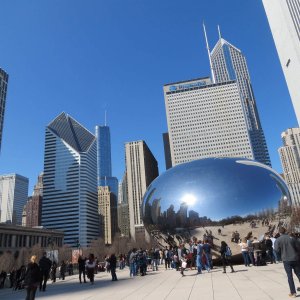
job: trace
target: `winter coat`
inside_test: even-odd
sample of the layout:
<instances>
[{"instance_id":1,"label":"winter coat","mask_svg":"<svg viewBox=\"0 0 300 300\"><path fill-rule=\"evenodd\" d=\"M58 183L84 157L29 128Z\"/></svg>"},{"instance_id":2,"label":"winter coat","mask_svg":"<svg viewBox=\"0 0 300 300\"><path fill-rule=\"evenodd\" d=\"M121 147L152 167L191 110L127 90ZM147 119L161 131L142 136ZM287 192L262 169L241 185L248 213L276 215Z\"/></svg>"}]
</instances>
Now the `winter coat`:
<instances>
[{"instance_id":1,"label":"winter coat","mask_svg":"<svg viewBox=\"0 0 300 300\"><path fill-rule=\"evenodd\" d=\"M35 263L29 263L25 274L24 285L27 287L36 287L39 285L41 277L41 272L39 266Z\"/></svg>"}]
</instances>

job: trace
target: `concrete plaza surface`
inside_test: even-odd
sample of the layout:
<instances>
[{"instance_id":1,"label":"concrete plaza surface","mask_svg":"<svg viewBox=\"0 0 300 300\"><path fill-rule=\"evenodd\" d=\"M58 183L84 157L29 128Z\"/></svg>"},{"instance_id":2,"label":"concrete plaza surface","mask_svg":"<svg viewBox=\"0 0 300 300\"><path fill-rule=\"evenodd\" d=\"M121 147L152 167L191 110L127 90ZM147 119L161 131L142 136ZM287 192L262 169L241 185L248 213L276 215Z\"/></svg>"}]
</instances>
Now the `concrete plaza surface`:
<instances>
[{"instance_id":1,"label":"concrete plaza surface","mask_svg":"<svg viewBox=\"0 0 300 300\"><path fill-rule=\"evenodd\" d=\"M79 284L77 275L69 276L63 281L59 280L53 284L49 280L46 292L41 292L37 291L36 299L50 300L92 300L101 299L110 300L126 299L130 300L137 299L161 300L159 299L180 300L188 299L221 300L233 300L237 299L254 300L274 299L279 300L289 299L289 290L286 275L283 268L283 264L279 263L260 267L245 267L241 265L235 267L236 273L230 273L228 268L228 273L222 274L222 268L218 267L214 269L208 274L205 270L203 274L197 275L195 270L189 270L185 271L186 276L182 277L179 271L171 270L165 270L162 265L158 271L149 271L147 275L143 277L139 276L132 278L129 277L129 269L117 270L118 281L112 283L110 273L99 273L95 275L95 285L89 283ZM5 288L0 291L0 300L14 300L25 299L26 290L16 291L12 291L12 289ZM294 276L296 287L300 286L297 278Z\"/></svg>"}]
</instances>

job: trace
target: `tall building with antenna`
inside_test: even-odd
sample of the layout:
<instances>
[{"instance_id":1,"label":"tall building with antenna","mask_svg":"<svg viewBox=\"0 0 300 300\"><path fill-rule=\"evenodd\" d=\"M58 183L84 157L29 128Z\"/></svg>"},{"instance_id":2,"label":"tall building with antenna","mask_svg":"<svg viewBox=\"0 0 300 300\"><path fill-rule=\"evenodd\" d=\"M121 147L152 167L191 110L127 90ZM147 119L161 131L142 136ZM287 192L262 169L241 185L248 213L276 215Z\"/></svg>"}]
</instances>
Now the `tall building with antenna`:
<instances>
[{"instance_id":1,"label":"tall building with antenna","mask_svg":"<svg viewBox=\"0 0 300 300\"><path fill-rule=\"evenodd\" d=\"M219 39L212 51L210 51L205 26L203 26L211 73L211 78L206 77L171 83L164 85L164 95L166 108L172 166L197 159L211 157L243 157L256 160L270 166L270 160L263 132L261 127L245 58L240 50L223 39L219 29Z\"/></svg>"},{"instance_id":2,"label":"tall building with antenna","mask_svg":"<svg viewBox=\"0 0 300 300\"><path fill-rule=\"evenodd\" d=\"M111 244L114 236L117 230L117 226L113 225L117 223L117 214L114 212L117 211L118 195L118 179L112 176L111 148L110 128L106 125L106 113L105 111L105 125L97 125L95 131L96 131L97 149L97 173L98 195L99 204L100 224L100 234L105 240L106 244Z\"/></svg>"}]
</instances>

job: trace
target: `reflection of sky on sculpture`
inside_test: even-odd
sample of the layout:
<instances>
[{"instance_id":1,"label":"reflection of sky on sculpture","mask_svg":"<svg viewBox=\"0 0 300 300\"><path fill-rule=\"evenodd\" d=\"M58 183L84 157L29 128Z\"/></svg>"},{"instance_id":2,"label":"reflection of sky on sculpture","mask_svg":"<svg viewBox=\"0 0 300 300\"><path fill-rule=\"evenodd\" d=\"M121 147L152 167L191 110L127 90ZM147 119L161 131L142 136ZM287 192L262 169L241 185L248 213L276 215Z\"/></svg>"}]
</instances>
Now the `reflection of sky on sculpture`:
<instances>
[{"instance_id":1,"label":"reflection of sky on sculpture","mask_svg":"<svg viewBox=\"0 0 300 300\"><path fill-rule=\"evenodd\" d=\"M188 205L188 217L191 210L199 213L199 217L207 216L213 220L217 220L235 215L243 216L261 211L268 208L277 208L279 200L283 197L282 192L286 195L288 195L287 187L282 179L271 168L266 168L259 163L250 161L249 165L245 159L224 158L220 159L211 158L199 160L179 165L167 171L152 182L144 196L143 208L145 208L145 204L148 200L150 205L155 201L156 209L161 214L169 209L172 204L176 213L180 210L180 206L186 194L195 196L195 203L192 205Z\"/></svg>"}]
</instances>

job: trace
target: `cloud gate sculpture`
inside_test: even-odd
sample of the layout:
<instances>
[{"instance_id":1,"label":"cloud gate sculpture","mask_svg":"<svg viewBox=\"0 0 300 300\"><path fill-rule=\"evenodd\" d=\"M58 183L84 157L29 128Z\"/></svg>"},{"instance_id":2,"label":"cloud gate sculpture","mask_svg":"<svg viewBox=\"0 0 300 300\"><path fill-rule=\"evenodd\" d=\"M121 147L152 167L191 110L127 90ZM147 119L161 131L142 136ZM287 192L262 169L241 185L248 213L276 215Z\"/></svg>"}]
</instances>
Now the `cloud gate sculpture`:
<instances>
[{"instance_id":1,"label":"cloud gate sculpture","mask_svg":"<svg viewBox=\"0 0 300 300\"><path fill-rule=\"evenodd\" d=\"M145 227L149 233L160 232L166 234L173 234L191 230L201 226L218 225L233 216L245 217L251 215L257 215L266 211L276 211L280 201L285 200L290 204L290 198L287 186L281 177L271 168L258 162L242 158L206 158L178 165L168 170L153 181L144 195L142 206L143 219Z\"/></svg>"}]
</instances>

